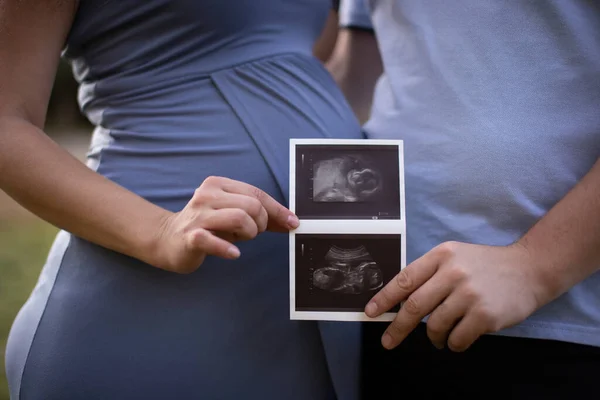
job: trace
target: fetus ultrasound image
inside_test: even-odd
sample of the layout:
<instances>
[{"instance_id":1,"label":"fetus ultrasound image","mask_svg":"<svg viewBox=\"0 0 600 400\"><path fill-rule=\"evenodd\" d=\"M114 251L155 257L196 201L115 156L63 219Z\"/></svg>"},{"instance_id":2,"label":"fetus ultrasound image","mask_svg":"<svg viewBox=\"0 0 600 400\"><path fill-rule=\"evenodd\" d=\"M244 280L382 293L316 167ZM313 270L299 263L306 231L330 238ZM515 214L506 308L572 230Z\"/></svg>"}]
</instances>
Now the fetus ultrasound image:
<instances>
[{"instance_id":1,"label":"fetus ultrasound image","mask_svg":"<svg viewBox=\"0 0 600 400\"><path fill-rule=\"evenodd\" d=\"M382 182L380 172L368 164L371 164L362 157L354 155L341 156L319 161L313 164L313 201L318 202L363 202L368 201L381 192L382 186Z\"/></svg>"},{"instance_id":2,"label":"fetus ultrasound image","mask_svg":"<svg viewBox=\"0 0 600 400\"><path fill-rule=\"evenodd\" d=\"M351 311L362 312L370 298L400 271L401 259L401 236L384 234L370 235L347 235L297 234L296 239L296 278L296 311Z\"/></svg>"},{"instance_id":3,"label":"fetus ultrasound image","mask_svg":"<svg viewBox=\"0 0 600 400\"><path fill-rule=\"evenodd\" d=\"M300 218L309 219L400 219L399 157L397 145L298 145L296 149L296 213Z\"/></svg>"}]
</instances>

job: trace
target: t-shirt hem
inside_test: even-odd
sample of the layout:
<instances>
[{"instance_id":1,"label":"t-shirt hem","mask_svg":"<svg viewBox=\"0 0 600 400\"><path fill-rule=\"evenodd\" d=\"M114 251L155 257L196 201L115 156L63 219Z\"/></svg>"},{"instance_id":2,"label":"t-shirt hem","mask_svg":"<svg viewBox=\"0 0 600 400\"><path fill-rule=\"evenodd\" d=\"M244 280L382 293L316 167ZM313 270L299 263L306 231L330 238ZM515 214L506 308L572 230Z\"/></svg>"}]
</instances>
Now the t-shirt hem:
<instances>
[{"instance_id":1,"label":"t-shirt hem","mask_svg":"<svg viewBox=\"0 0 600 400\"><path fill-rule=\"evenodd\" d=\"M600 347L600 327L596 328L592 327L584 327L575 325L559 323L541 322L525 322L513 327L507 328L498 332L494 333L495 335L548 340L552 340L592 346L596 347Z\"/></svg>"}]
</instances>

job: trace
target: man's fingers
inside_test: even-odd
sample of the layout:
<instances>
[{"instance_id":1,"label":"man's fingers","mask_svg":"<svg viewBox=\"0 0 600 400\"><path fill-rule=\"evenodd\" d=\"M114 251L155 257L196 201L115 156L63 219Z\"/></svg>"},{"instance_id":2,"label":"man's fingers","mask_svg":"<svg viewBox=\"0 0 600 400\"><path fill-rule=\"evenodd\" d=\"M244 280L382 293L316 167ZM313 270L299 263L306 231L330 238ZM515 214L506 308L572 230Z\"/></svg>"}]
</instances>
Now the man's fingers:
<instances>
[{"instance_id":1,"label":"man's fingers","mask_svg":"<svg viewBox=\"0 0 600 400\"><path fill-rule=\"evenodd\" d=\"M487 320L488 317L475 309L471 309L466 312L465 317L457 324L450 334L447 343L449 349L455 352L462 352L466 350L481 336L489 332Z\"/></svg>"},{"instance_id":2,"label":"man's fingers","mask_svg":"<svg viewBox=\"0 0 600 400\"><path fill-rule=\"evenodd\" d=\"M432 312L427 321L427 334L433 345L440 349L445 347L449 336L453 329L465 314L470 305L469 298L452 293Z\"/></svg>"},{"instance_id":3,"label":"man's fingers","mask_svg":"<svg viewBox=\"0 0 600 400\"><path fill-rule=\"evenodd\" d=\"M279 232L287 232L291 229L296 229L299 225L299 220L290 210L282 205L262 190L254 186L241 182L223 178L222 186L222 190L229 193L235 193L245 195L256 199L260 201L266 211L269 218L267 230Z\"/></svg>"},{"instance_id":4,"label":"man's fingers","mask_svg":"<svg viewBox=\"0 0 600 400\"><path fill-rule=\"evenodd\" d=\"M390 349L395 347L401 342L416 328L423 318L430 314L451 292L453 288L438 275L427 281L409 296L407 300L402 305L394 320L387 329L382 338L382 343L385 348Z\"/></svg>"},{"instance_id":5,"label":"man's fingers","mask_svg":"<svg viewBox=\"0 0 600 400\"><path fill-rule=\"evenodd\" d=\"M388 311L399 303L405 300L417 289L432 277L438 269L438 257L433 253L427 253L406 267L399 273L387 284L370 300L365 309L365 313L372 318L376 317Z\"/></svg>"},{"instance_id":6,"label":"man's fingers","mask_svg":"<svg viewBox=\"0 0 600 400\"><path fill-rule=\"evenodd\" d=\"M238 248L227 241L217 237L207 230L200 228L190 232L187 236L187 243L188 250L199 253L199 257L203 254L207 254L220 257L227 259L236 259L240 256L240 252Z\"/></svg>"},{"instance_id":7,"label":"man's fingers","mask_svg":"<svg viewBox=\"0 0 600 400\"><path fill-rule=\"evenodd\" d=\"M202 224L204 229L211 231L221 232L233 234L240 240L250 240L256 237L259 233L257 224L244 210L236 208L229 209L224 209L214 210L204 219Z\"/></svg>"}]
</instances>

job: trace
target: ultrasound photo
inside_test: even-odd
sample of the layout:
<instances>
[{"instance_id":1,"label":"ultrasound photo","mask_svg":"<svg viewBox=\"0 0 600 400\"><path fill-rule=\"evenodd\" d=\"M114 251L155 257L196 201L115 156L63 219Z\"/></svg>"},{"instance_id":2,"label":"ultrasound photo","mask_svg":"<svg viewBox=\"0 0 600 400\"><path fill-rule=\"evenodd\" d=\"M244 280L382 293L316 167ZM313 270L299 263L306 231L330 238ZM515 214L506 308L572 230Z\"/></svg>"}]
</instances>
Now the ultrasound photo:
<instances>
[{"instance_id":1,"label":"ultrasound photo","mask_svg":"<svg viewBox=\"0 0 600 400\"><path fill-rule=\"evenodd\" d=\"M348 155L319 161L313 164L313 201L318 202L364 202L374 198L381 190L383 184L380 172L369 165L369 161L362 157L355 155Z\"/></svg>"},{"instance_id":2,"label":"ultrasound photo","mask_svg":"<svg viewBox=\"0 0 600 400\"><path fill-rule=\"evenodd\" d=\"M401 214L400 193L400 172L398 146L390 145L307 145L296 145L296 214L302 219L399 219Z\"/></svg>"},{"instance_id":3,"label":"ultrasound photo","mask_svg":"<svg viewBox=\"0 0 600 400\"><path fill-rule=\"evenodd\" d=\"M349 294L361 294L381 288L383 283L382 272L378 265L373 260L366 248L362 244L354 248L345 248L332 245L324 258L326 265L315 270L312 277L313 285L320 289L331 292L337 292Z\"/></svg>"},{"instance_id":4,"label":"ultrasound photo","mask_svg":"<svg viewBox=\"0 0 600 400\"><path fill-rule=\"evenodd\" d=\"M296 311L324 311L329 312L342 311L363 312L368 300L399 272L401 267L401 235L377 234L367 235L345 234L328 235L324 234L296 234L295 239L295 293Z\"/></svg>"}]
</instances>

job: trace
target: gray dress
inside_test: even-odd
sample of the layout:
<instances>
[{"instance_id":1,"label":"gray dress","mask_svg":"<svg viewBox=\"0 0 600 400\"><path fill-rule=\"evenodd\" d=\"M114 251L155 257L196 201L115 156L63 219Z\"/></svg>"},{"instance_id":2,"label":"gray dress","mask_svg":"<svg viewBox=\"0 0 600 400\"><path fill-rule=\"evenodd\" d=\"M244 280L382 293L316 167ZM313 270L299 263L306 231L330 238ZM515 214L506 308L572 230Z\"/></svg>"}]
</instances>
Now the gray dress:
<instances>
[{"instance_id":1,"label":"gray dress","mask_svg":"<svg viewBox=\"0 0 600 400\"><path fill-rule=\"evenodd\" d=\"M96 126L89 153L89 167L150 201L172 211L180 210L207 176L219 175L256 185L287 205L289 139L319 137L362 138L360 127L329 74L311 54L312 45L320 33L331 4L323 0L147 0L82 0L63 55L73 62L74 73L80 84L79 100L83 111ZM195 274L184 276L168 273L62 232L57 237L37 285L12 327L7 350L7 371L12 399L32 400L111 399L354 399L358 392L359 326L351 323L323 323L289 321L287 235L266 233L253 241L241 243L242 258L233 262L210 257Z\"/></svg>"}]
</instances>

